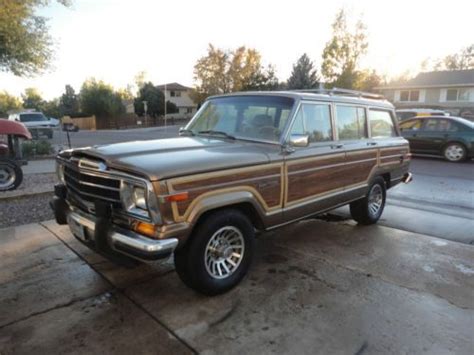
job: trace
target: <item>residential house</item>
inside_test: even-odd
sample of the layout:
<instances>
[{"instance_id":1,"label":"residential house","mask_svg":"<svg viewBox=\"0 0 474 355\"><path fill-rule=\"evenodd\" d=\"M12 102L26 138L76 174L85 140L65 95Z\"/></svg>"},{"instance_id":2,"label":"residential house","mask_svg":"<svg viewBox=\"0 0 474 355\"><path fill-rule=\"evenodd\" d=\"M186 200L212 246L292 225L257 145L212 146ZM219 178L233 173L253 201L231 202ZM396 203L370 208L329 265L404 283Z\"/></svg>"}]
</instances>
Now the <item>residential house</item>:
<instances>
[{"instance_id":1,"label":"residential house","mask_svg":"<svg viewBox=\"0 0 474 355\"><path fill-rule=\"evenodd\" d=\"M474 70L454 70L450 71L437 71L420 73L414 78L402 83L395 83L375 88L380 92L399 109L404 108L421 108L442 109L454 115L465 117L474 117Z\"/></svg>"},{"instance_id":2,"label":"residential house","mask_svg":"<svg viewBox=\"0 0 474 355\"><path fill-rule=\"evenodd\" d=\"M191 88L185 86L175 82L173 83L169 83L165 85L158 85L157 88L164 92L166 100L171 102L175 104L178 109L178 113L166 115L169 117L180 118L190 118L196 113L197 109L197 104L192 100L190 96Z\"/></svg>"}]
</instances>

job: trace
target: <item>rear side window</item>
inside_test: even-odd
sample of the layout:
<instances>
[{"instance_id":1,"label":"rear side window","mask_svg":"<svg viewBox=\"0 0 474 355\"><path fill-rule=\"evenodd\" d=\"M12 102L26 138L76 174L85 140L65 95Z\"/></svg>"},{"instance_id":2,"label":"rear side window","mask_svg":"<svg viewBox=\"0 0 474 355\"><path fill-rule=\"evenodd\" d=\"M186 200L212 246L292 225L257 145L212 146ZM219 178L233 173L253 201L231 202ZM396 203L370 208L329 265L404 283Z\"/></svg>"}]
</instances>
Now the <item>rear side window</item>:
<instances>
[{"instance_id":1,"label":"rear side window","mask_svg":"<svg viewBox=\"0 0 474 355\"><path fill-rule=\"evenodd\" d=\"M345 106L341 106L336 106L337 120L337 127L339 138L340 140L359 139L367 138L367 131L366 122L365 109L361 107Z\"/></svg>"},{"instance_id":2,"label":"rear side window","mask_svg":"<svg viewBox=\"0 0 474 355\"><path fill-rule=\"evenodd\" d=\"M458 131L459 129L458 125L450 120L446 119L429 119L428 121L427 119L424 129L426 131L436 131L451 132Z\"/></svg>"},{"instance_id":3,"label":"rear side window","mask_svg":"<svg viewBox=\"0 0 474 355\"><path fill-rule=\"evenodd\" d=\"M390 112L381 110L369 110L369 118L372 138L382 138L393 137L397 135L395 129L392 118Z\"/></svg>"},{"instance_id":4,"label":"rear side window","mask_svg":"<svg viewBox=\"0 0 474 355\"><path fill-rule=\"evenodd\" d=\"M437 131L438 129L438 119L429 119L427 120L426 121L423 130L426 131Z\"/></svg>"},{"instance_id":5,"label":"rear side window","mask_svg":"<svg viewBox=\"0 0 474 355\"><path fill-rule=\"evenodd\" d=\"M291 130L291 134L305 134L309 135L309 142L315 142L328 141L332 140L332 131L330 111L330 106L325 104L302 104L295 119Z\"/></svg>"},{"instance_id":6,"label":"rear side window","mask_svg":"<svg viewBox=\"0 0 474 355\"><path fill-rule=\"evenodd\" d=\"M400 128L402 131L405 130L418 130L420 129L422 125L422 121L420 120L409 120L411 121L407 121L400 123Z\"/></svg>"}]
</instances>

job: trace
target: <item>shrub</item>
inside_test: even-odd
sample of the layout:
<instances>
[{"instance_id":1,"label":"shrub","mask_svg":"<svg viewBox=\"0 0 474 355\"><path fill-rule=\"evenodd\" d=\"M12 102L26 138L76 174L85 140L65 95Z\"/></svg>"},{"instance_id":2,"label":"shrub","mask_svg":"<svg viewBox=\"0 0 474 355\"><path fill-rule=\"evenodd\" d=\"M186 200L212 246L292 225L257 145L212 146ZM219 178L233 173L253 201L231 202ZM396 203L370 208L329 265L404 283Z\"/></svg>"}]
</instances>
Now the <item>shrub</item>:
<instances>
[{"instance_id":1,"label":"shrub","mask_svg":"<svg viewBox=\"0 0 474 355\"><path fill-rule=\"evenodd\" d=\"M37 141L27 141L23 142L22 147L23 158L27 158L32 157L38 155L48 155L53 152L52 151L52 147L50 143L48 141L44 140L41 140Z\"/></svg>"}]
</instances>

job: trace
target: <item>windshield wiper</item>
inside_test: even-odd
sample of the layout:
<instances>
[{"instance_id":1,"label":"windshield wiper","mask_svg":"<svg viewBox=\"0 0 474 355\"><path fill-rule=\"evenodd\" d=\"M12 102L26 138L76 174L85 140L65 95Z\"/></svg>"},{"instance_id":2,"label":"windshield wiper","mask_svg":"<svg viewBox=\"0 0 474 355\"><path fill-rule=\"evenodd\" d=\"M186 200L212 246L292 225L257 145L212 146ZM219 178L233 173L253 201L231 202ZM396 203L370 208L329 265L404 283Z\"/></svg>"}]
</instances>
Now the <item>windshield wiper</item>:
<instances>
[{"instance_id":1,"label":"windshield wiper","mask_svg":"<svg viewBox=\"0 0 474 355\"><path fill-rule=\"evenodd\" d=\"M213 130L202 130L204 131L199 131L198 134L202 134L217 135L221 135L229 139L235 140L236 139L234 136L230 135L227 133L223 131Z\"/></svg>"},{"instance_id":2,"label":"windshield wiper","mask_svg":"<svg viewBox=\"0 0 474 355\"><path fill-rule=\"evenodd\" d=\"M195 133L190 129L180 129L179 132L180 135L186 135L195 136Z\"/></svg>"}]
</instances>

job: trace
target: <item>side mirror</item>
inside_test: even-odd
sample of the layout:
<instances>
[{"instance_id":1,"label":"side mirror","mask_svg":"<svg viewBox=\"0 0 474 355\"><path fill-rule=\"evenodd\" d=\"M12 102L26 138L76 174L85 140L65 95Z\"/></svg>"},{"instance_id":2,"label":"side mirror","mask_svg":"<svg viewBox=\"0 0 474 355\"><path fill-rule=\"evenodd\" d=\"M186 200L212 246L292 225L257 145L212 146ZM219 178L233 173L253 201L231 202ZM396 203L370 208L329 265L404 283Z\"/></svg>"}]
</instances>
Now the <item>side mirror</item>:
<instances>
[{"instance_id":1,"label":"side mirror","mask_svg":"<svg viewBox=\"0 0 474 355\"><path fill-rule=\"evenodd\" d=\"M289 142L290 146L295 147L307 147L309 144L309 135L303 134L292 134L291 133Z\"/></svg>"}]
</instances>

